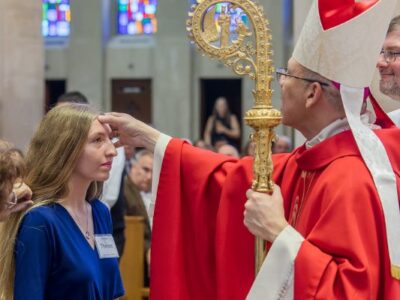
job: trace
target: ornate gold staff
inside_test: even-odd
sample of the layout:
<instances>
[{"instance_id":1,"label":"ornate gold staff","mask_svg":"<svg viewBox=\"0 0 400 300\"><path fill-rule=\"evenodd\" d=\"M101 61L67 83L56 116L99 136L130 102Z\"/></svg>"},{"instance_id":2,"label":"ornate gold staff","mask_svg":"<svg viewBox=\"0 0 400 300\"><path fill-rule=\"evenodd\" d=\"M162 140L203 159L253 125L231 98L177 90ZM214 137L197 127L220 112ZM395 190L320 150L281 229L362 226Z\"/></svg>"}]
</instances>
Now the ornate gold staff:
<instances>
[{"instance_id":1,"label":"ornate gold staff","mask_svg":"<svg viewBox=\"0 0 400 300\"><path fill-rule=\"evenodd\" d=\"M254 165L254 178L252 184L253 189L260 192L272 192L273 183L271 179L273 167L271 157L271 142L276 137L272 129L280 123L281 115L279 111L272 107L271 97L272 93L270 86L274 69L272 65L270 45L271 37L268 27L268 22L263 15L263 7L250 0L197 0L197 4L192 6L187 23L187 29L191 40L195 42L200 50L213 58L217 58L239 75L247 75L255 81L255 90L253 90L254 106L251 110L247 111L244 119L248 125L254 129L251 139L256 146ZM257 238L255 252L255 267L257 275L265 256L265 247L263 239ZM242 15L248 18L253 28L251 28L238 18L233 21L230 12L239 10ZM216 15L217 4L222 6L219 16ZM234 32L230 29L232 23L237 23Z\"/></svg>"}]
</instances>

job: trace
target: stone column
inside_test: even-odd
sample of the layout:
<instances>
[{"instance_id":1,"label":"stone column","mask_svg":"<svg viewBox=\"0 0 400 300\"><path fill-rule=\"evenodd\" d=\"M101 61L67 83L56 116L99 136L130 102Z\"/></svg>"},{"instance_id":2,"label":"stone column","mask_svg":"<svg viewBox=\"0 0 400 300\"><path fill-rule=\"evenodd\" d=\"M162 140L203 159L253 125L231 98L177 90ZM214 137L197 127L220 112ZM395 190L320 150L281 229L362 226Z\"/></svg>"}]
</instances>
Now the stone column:
<instances>
[{"instance_id":1,"label":"stone column","mask_svg":"<svg viewBox=\"0 0 400 300\"><path fill-rule=\"evenodd\" d=\"M44 112L44 100L43 96L44 84L44 50L43 41L41 33L41 19L42 5L41 1L33 0L20 1L8 0L0 0L0 7L0 123L0 137L12 142L18 147L25 150Z\"/></svg>"},{"instance_id":2,"label":"stone column","mask_svg":"<svg viewBox=\"0 0 400 300\"><path fill-rule=\"evenodd\" d=\"M69 42L69 46L66 51L67 91L78 90L87 96L91 104L99 108L104 107L104 92L103 88L104 70L104 52L103 29L103 5L107 1L89 0L83 1L71 1L71 32Z\"/></svg>"},{"instance_id":3,"label":"stone column","mask_svg":"<svg viewBox=\"0 0 400 300\"><path fill-rule=\"evenodd\" d=\"M178 0L158 1L158 32L155 36L156 45L154 58L153 105L153 121L155 126L165 132L172 135L182 137L189 137L191 132L190 127L192 126L191 113L193 102L191 98L191 76L190 45L187 38L186 27L187 11L185 8L186 1Z\"/></svg>"}]
</instances>

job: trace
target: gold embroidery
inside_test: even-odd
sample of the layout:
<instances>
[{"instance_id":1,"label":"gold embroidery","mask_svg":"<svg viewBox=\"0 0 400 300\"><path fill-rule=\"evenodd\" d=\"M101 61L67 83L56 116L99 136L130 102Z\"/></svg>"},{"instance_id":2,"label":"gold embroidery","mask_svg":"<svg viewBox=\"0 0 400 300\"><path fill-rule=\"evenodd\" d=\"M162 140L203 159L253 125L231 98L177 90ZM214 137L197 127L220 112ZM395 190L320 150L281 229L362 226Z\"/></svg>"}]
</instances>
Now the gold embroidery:
<instances>
[{"instance_id":1,"label":"gold embroidery","mask_svg":"<svg viewBox=\"0 0 400 300\"><path fill-rule=\"evenodd\" d=\"M391 274L394 279L400 280L400 266L392 265L391 266Z\"/></svg>"}]
</instances>

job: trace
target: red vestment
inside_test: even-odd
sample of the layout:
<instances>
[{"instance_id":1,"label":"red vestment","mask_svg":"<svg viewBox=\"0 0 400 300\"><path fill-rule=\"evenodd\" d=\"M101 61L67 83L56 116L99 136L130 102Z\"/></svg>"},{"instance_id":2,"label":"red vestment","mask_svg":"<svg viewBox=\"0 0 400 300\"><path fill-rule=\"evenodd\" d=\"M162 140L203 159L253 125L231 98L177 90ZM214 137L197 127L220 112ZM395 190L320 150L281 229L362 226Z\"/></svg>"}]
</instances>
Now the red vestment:
<instances>
[{"instance_id":1,"label":"red vestment","mask_svg":"<svg viewBox=\"0 0 400 300\"><path fill-rule=\"evenodd\" d=\"M307 150L302 146L290 154L274 156L274 180L281 188L287 220L305 238L295 260L294 299L400 299L400 282L391 278L383 211L373 181L360 155L350 130L334 136ZM190 146L174 138L168 145L163 161L158 188L153 227L151 279L151 299L203 300L216 299L220 300L245 299L254 279L254 238L243 225L243 206L246 200L245 192L249 188L252 176L252 159L246 158L238 161ZM387 150L398 181L400 174L400 157L396 152L400 137L400 129L386 129L377 131Z\"/></svg>"}]
</instances>

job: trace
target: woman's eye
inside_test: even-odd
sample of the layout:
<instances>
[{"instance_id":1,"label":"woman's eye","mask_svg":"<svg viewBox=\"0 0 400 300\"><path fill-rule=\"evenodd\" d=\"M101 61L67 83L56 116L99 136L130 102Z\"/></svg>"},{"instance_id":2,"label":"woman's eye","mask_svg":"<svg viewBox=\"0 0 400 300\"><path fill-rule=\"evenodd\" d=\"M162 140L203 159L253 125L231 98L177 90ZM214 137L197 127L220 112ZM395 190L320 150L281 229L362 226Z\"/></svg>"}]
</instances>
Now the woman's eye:
<instances>
[{"instance_id":1,"label":"woman's eye","mask_svg":"<svg viewBox=\"0 0 400 300\"><path fill-rule=\"evenodd\" d=\"M100 137L97 138L93 141L96 143L100 143L104 140Z\"/></svg>"}]
</instances>

